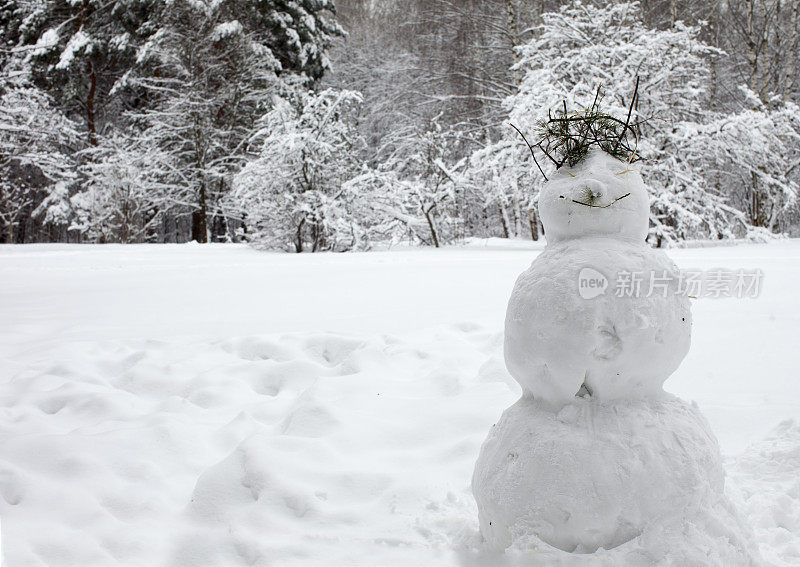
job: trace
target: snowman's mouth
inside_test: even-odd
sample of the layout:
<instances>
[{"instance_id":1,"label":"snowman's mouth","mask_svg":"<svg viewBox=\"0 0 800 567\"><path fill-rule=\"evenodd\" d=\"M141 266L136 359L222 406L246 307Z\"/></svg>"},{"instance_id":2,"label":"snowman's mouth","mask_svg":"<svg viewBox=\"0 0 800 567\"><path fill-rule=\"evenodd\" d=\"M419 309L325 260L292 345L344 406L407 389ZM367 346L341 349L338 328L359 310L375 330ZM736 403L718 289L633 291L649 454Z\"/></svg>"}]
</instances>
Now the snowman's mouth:
<instances>
[{"instance_id":1,"label":"snowman's mouth","mask_svg":"<svg viewBox=\"0 0 800 567\"><path fill-rule=\"evenodd\" d=\"M630 192L615 199L611 202L605 205L598 205L577 200L573 199L572 198L572 202L583 205L588 207L597 208L607 208L611 206L618 201L623 199L632 194Z\"/></svg>"}]
</instances>

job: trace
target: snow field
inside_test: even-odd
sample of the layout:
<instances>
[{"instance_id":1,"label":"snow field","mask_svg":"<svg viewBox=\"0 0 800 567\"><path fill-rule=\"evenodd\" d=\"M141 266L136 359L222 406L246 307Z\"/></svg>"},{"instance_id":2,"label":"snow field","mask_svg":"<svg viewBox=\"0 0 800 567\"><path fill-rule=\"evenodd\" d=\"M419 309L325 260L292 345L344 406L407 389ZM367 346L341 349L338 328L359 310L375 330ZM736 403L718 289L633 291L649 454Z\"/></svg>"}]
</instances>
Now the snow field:
<instances>
[{"instance_id":1,"label":"snow field","mask_svg":"<svg viewBox=\"0 0 800 567\"><path fill-rule=\"evenodd\" d=\"M396 564L422 551L446 553L455 539L474 537L475 508L468 489L471 468L485 432L470 425L479 417L484 424L493 420L496 408L480 403L484 397L513 396L493 354L499 347L500 335L475 329L445 328L406 341L390 336L361 340L330 334L253 337L211 343L143 341L89 344L52 354L86 362L82 366L50 362L20 373L4 388L2 498L7 560L13 565L151 565L166 562L173 565L303 564Z\"/></svg>"},{"instance_id":2,"label":"snow field","mask_svg":"<svg viewBox=\"0 0 800 567\"><path fill-rule=\"evenodd\" d=\"M613 551L579 557L543 545L537 554L512 550L502 559L481 548L470 477L485 434L520 392L502 364L502 317L514 279L531 261L536 251L514 242L439 251L415 250L346 255L293 256L258 253L238 246L0 247L0 487L3 548L7 565L503 565L612 565L620 559ZM800 279L800 241L763 245L669 251L680 267L761 267L765 272L764 292L758 300L696 301L692 347L686 360L664 387L684 399L697 401L726 454L727 493L753 526L764 558L773 566L800 565L800 387L794 353L799 310L795 289Z\"/></svg>"}]
</instances>

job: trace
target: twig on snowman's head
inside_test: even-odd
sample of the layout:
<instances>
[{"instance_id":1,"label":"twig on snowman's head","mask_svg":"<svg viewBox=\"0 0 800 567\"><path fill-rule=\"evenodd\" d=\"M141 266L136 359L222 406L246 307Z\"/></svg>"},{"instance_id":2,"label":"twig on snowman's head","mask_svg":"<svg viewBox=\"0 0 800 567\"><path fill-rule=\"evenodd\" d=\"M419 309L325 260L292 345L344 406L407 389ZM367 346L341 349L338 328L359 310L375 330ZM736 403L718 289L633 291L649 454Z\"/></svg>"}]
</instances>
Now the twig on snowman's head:
<instances>
[{"instance_id":1,"label":"twig on snowman's head","mask_svg":"<svg viewBox=\"0 0 800 567\"><path fill-rule=\"evenodd\" d=\"M525 136L513 123L509 125L516 130L520 135L523 139L529 149L534 162L546 181L549 181L547 177L538 162L535 156L533 148Z\"/></svg>"},{"instance_id":2,"label":"twig on snowman's head","mask_svg":"<svg viewBox=\"0 0 800 567\"><path fill-rule=\"evenodd\" d=\"M639 77L637 74L634 92L629 106L624 128L617 141L615 148L618 147L621 140L627 130L634 105L637 101L638 95L639 81ZM634 130L634 136L636 139L636 133Z\"/></svg>"},{"instance_id":3,"label":"twig on snowman's head","mask_svg":"<svg viewBox=\"0 0 800 567\"><path fill-rule=\"evenodd\" d=\"M542 147L541 143L538 143L537 146L556 166L556 168L560 167L558 161L550 155L550 153Z\"/></svg>"},{"instance_id":4,"label":"twig on snowman's head","mask_svg":"<svg viewBox=\"0 0 800 567\"><path fill-rule=\"evenodd\" d=\"M634 92L624 121L600 110L602 85L598 86L592 105L581 111L569 111L565 99L556 111L548 110L548 118L539 123L540 140L535 145L560 169L565 163L573 167L582 161L587 155L591 146L598 146L605 152L620 160L630 163L640 158L637 152L638 142L637 128L642 121L631 122L634 107L637 106L639 80L637 76Z\"/></svg>"}]
</instances>

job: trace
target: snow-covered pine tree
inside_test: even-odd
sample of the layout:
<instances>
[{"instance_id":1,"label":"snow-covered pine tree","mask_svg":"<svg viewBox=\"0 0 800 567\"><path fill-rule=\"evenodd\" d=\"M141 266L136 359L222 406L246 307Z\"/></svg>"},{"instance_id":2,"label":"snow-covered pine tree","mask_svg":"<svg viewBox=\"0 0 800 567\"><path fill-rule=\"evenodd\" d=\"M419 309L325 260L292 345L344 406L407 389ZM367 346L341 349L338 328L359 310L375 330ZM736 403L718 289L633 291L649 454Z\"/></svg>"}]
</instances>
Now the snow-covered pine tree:
<instances>
[{"instance_id":1,"label":"snow-covered pine tree","mask_svg":"<svg viewBox=\"0 0 800 567\"><path fill-rule=\"evenodd\" d=\"M0 0L0 68L13 56L13 48L19 43L25 11L18 0Z\"/></svg>"},{"instance_id":2,"label":"snow-covered pine tree","mask_svg":"<svg viewBox=\"0 0 800 567\"><path fill-rule=\"evenodd\" d=\"M269 30L264 39L264 44L280 62L282 71L299 74L310 82L318 81L329 68L328 50L335 38L346 34L333 18L336 12L333 0L272 0L268 2L258 2L255 9L250 8L249 0L239 0L243 14L252 14L251 29L264 29Z\"/></svg>"},{"instance_id":3,"label":"snow-covered pine tree","mask_svg":"<svg viewBox=\"0 0 800 567\"><path fill-rule=\"evenodd\" d=\"M24 3L26 9L16 9L15 14L20 53L28 53L35 84L53 96L58 106L72 118L80 116L90 144L95 144L105 122L116 120L124 108L142 103L135 96L123 101L119 99L120 90L114 88L135 63L137 47L156 30L156 24L151 19L162 0L48 0Z\"/></svg>"},{"instance_id":4,"label":"snow-covered pine tree","mask_svg":"<svg viewBox=\"0 0 800 567\"><path fill-rule=\"evenodd\" d=\"M294 88L303 88L321 75L327 64L325 52L333 36L343 33L332 19L333 5L329 0L306 0L265 2L196 0L175 0L165 4L158 18L160 28L138 52L139 70L128 82L145 89L159 99L156 107L134 117L151 141L174 158L182 171L178 192L191 195L186 212L191 215L191 238L201 242L221 237L233 238L233 228L222 204L233 176L241 167L258 118L270 110L273 96Z\"/></svg>"}]
</instances>

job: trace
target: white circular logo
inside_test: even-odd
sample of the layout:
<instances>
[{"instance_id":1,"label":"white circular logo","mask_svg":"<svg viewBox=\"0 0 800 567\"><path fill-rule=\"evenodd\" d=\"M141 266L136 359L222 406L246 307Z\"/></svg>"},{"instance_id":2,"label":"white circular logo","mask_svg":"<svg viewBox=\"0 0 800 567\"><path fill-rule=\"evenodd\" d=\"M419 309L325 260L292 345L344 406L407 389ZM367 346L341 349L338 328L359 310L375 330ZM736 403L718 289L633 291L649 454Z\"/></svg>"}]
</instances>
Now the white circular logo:
<instances>
[{"instance_id":1,"label":"white circular logo","mask_svg":"<svg viewBox=\"0 0 800 567\"><path fill-rule=\"evenodd\" d=\"M585 267L579 272L578 281L578 288L580 296L585 299L592 299L600 295L604 294L608 286L608 279L601 272L589 267Z\"/></svg>"}]
</instances>

